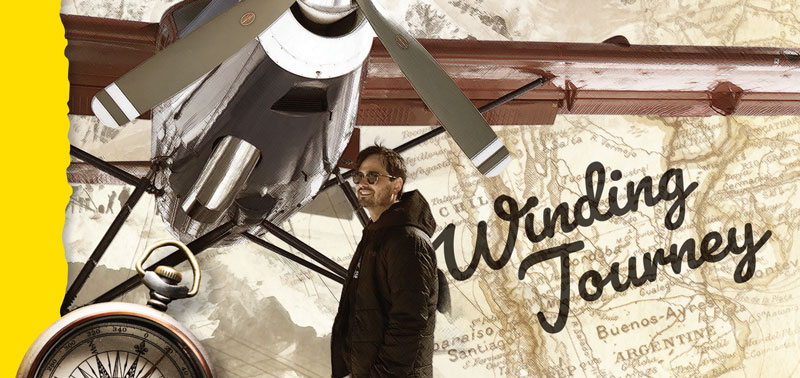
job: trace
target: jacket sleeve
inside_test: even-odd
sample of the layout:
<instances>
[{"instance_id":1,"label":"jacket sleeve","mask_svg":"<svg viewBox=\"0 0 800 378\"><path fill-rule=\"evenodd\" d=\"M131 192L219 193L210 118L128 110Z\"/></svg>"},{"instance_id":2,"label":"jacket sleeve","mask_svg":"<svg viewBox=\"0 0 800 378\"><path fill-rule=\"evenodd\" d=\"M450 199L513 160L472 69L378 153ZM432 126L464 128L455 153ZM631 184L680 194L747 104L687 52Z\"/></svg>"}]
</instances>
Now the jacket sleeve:
<instances>
[{"instance_id":1,"label":"jacket sleeve","mask_svg":"<svg viewBox=\"0 0 800 378\"><path fill-rule=\"evenodd\" d=\"M388 319L383 343L380 347L376 361L370 372L370 377L407 377L412 371L413 365L424 338L432 336L426 334L428 325L429 313L436 284L435 264L431 256L433 252L428 250L429 246L413 235L404 235L384 241L384 249L379 252L378 275L381 289L388 300Z\"/></svg>"}]
</instances>

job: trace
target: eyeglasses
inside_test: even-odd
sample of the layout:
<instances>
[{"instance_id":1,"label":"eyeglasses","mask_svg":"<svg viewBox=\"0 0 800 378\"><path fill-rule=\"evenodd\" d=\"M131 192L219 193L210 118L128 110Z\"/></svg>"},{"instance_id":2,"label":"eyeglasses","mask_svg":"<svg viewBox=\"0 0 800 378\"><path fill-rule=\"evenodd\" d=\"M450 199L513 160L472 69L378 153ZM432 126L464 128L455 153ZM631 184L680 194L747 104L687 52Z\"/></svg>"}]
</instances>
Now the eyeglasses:
<instances>
[{"instance_id":1,"label":"eyeglasses","mask_svg":"<svg viewBox=\"0 0 800 378\"><path fill-rule=\"evenodd\" d=\"M363 173L358 171L353 174L352 179L354 184L358 185L365 176L367 181L370 185L376 184L380 176L388 177L390 181L392 181L397 178L397 177L372 171L368 172L366 175Z\"/></svg>"}]
</instances>

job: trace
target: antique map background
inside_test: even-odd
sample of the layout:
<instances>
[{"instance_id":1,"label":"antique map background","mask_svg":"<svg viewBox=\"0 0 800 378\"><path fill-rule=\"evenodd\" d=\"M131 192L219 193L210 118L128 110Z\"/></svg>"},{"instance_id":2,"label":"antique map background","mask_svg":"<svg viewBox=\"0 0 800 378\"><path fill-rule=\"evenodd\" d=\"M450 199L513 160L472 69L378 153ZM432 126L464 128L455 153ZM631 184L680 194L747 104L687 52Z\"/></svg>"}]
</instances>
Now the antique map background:
<instances>
[{"instance_id":1,"label":"antique map background","mask_svg":"<svg viewBox=\"0 0 800 378\"><path fill-rule=\"evenodd\" d=\"M583 174L593 160L623 173L619 186L651 175L656 181L668 168L682 168L686 185L693 180L700 185L687 199L686 220L680 228L669 232L662 223L669 202L584 228L533 244L521 233L509 265L494 271L482 262L475 275L465 281L450 280L453 312L437 318L435 372L437 377L566 376L798 376L800 329L800 248L796 234L800 221L800 117L739 117L671 118L618 116L558 116L553 126L496 127L515 160L501 176L491 179L480 177L450 139L442 135L405 155L409 171L409 187L421 189L431 205L440 230L450 222L456 225L455 251L462 270L472 257L477 222L487 220L490 248L496 256L502 251L508 226L493 213L493 200L504 193L521 203L536 195L541 203L532 210L538 222L543 208L573 202L584 193ZM382 3L418 37L583 42L598 42L620 33L636 44L656 44L797 47L800 43L800 8L791 0L759 1L664 1L638 0L548 2L525 0L404 0ZM207 251L199 259L205 275L199 296L172 304L169 311L202 339L222 377L329 377L329 335L341 287L254 245L243 243L232 247ZM773 235L757 253L754 278L742 284L733 282L733 272L742 255L675 273L661 266L656 281L618 293L607 287L599 301L587 302L577 296L578 277L589 268L606 275L614 261L625 266L628 258L717 231L724 235L734 226L742 233L746 223L751 223L756 239L769 229ZM67 212L64 239L72 279L119 209L130 186L76 184ZM155 211L155 198L146 195L98 267L78 303L132 275L133 257L149 243L170 236ZM320 195L311 208L330 208L343 218L314 215L308 208L280 226L346 266L360 236L360 226L333 192ZM138 121L123 130L107 129L91 117L71 117L70 142L109 160L149 160L149 121ZM587 243L583 251L571 255L571 309L565 329L553 335L542 330L535 316L541 310L551 323L558 312L560 270L556 259L533 266L522 281L516 276L520 263L531 252L578 239ZM155 22L174 1L64 0L61 12ZM420 127L393 128L361 127L362 144L378 141L392 147L429 129ZM138 290L122 299L142 303L145 291ZM442 248L438 249L439 267L445 270Z\"/></svg>"}]
</instances>

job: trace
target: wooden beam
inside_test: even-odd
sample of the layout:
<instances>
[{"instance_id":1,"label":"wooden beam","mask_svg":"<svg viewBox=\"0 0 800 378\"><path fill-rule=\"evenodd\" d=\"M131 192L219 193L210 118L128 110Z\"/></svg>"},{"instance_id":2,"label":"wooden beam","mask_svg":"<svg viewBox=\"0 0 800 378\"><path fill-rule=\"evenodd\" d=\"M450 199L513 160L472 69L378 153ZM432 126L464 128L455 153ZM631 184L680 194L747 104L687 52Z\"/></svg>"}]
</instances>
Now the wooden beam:
<instances>
[{"instance_id":1,"label":"wooden beam","mask_svg":"<svg viewBox=\"0 0 800 378\"><path fill-rule=\"evenodd\" d=\"M551 83L520 97L520 101L558 102L558 114L619 114L677 116L702 116L719 115L711 106L711 95L720 83L729 82L742 89L741 100L732 115L800 115L800 49L760 47L667 46L651 45L622 46L614 44L485 41L465 40L421 40L422 44L427 48L470 99L477 102L496 98L521 86L539 76L551 77ZM362 93L362 103L417 100L419 98L380 42L375 41L370 55L367 76ZM392 124L405 122L403 116L399 114L381 121ZM532 115L516 115L510 119L527 119Z\"/></svg>"},{"instance_id":2,"label":"wooden beam","mask_svg":"<svg viewBox=\"0 0 800 378\"><path fill-rule=\"evenodd\" d=\"M499 97L543 75L552 78L551 82L487 114L490 124L550 124L557 114L620 114L674 116L708 116L720 114L711 104L712 94L725 96L713 91L727 81L742 91L727 115L800 115L800 50L787 48L635 45L627 46L608 43L566 43L457 40L420 40L477 106ZM88 103L95 92L155 53L159 24L63 15L68 42L66 55L70 59L71 109L72 114L91 114ZM358 125L431 125L437 123L378 40L372 46L357 119Z\"/></svg>"}]
</instances>

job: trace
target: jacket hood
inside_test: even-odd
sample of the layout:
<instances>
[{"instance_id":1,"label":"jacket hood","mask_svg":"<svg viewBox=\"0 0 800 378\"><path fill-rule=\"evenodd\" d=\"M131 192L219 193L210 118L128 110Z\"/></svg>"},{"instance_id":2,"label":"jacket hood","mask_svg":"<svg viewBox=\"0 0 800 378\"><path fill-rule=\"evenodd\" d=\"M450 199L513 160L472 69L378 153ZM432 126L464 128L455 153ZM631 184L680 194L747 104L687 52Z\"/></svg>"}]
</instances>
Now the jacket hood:
<instances>
[{"instance_id":1,"label":"jacket hood","mask_svg":"<svg viewBox=\"0 0 800 378\"><path fill-rule=\"evenodd\" d=\"M376 229L397 226L411 226L416 227L422 230L431 238L436 228L436 224L427 201L416 189L412 191L404 193L398 201L380 215L377 222L371 223L368 227Z\"/></svg>"}]
</instances>

